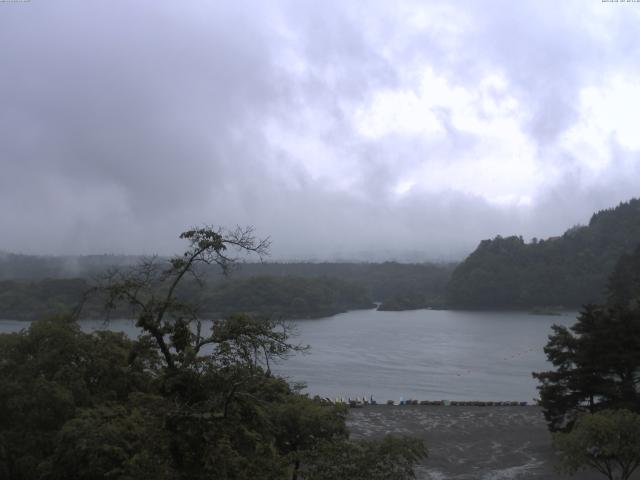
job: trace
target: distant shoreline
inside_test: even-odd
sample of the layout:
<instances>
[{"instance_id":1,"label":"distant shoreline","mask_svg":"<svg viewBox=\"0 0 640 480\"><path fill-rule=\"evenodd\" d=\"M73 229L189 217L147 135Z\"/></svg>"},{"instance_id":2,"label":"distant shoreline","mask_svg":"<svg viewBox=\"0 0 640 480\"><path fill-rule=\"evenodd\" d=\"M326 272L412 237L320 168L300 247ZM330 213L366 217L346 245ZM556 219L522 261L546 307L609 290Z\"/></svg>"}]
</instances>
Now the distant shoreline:
<instances>
[{"instance_id":1,"label":"distant shoreline","mask_svg":"<svg viewBox=\"0 0 640 480\"><path fill-rule=\"evenodd\" d=\"M400 312L433 311L472 312L487 313L494 312L507 313L511 312L516 313L523 313L538 316L570 316L575 315L580 311L580 307L571 308L570 307L554 310L519 308L456 308L447 306L439 307L429 307L394 309L390 309L380 308L382 304L378 306L373 305L368 308L362 308L344 309L333 311L315 312L300 316L280 316L284 321L296 321L315 320L325 318L329 318L346 313L358 311L366 311L386 313ZM54 312L48 313L43 316L3 317L0 311L0 322L20 322L29 323L40 319L59 314L63 314L66 312ZM218 318L223 318L234 313L244 313L252 315L261 316L278 315L277 313L269 312L241 312L213 313L203 314L201 319L207 321ZM80 318L79 322L106 320L103 316L89 316ZM118 315L110 320L135 320L135 317L130 317L123 315Z\"/></svg>"}]
</instances>

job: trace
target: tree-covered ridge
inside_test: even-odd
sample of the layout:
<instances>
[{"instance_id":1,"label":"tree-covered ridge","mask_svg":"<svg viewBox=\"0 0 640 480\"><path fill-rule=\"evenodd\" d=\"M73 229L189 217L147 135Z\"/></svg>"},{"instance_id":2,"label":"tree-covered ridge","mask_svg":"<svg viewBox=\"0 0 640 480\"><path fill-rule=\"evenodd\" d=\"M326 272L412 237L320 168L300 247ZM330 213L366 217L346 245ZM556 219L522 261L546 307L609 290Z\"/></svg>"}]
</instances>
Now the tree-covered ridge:
<instances>
[{"instance_id":1,"label":"tree-covered ridge","mask_svg":"<svg viewBox=\"0 0 640 480\"><path fill-rule=\"evenodd\" d=\"M631 253L640 241L640 199L633 199L614 208L600 211L593 215L588 226L576 226L566 231L562 236L541 240L534 239L527 244L522 237L497 237L492 240L483 240L474 252L454 270L448 286L448 301L451 306L462 308L520 308L543 307L576 307L586 303L600 303L604 300L608 277L612 272L617 261L622 255Z\"/></svg>"},{"instance_id":2,"label":"tree-covered ridge","mask_svg":"<svg viewBox=\"0 0 640 480\"><path fill-rule=\"evenodd\" d=\"M363 287L336 278L320 277L311 278L287 276L279 277L266 277L262 276L227 281L219 283L209 291L205 291L201 303L204 311L223 315L235 312L243 312L288 318L297 318L327 316L352 309L373 308L372 300Z\"/></svg>"},{"instance_id":3,"label":"tree-covered ridge","mask_svg":"<svg viewBox=\"0 0 640 480\"><path fill-rule=\"evenodd\" d=\"M180 293L200 306L203 314L209 317L239 311L290 318L301 318L327 316L348 310L373 307L374 300L383 303L384 308L401 309L420 308L443 304L446 286L453 268L452 264L405 264L387 262L383 263L243 263L225 277L212 268L202 268L201 275L206 281L206 287L201 289L193 279L187 279L181 286ZM72 310L93 283L93 279L101 276L115 265L125 268L134 257L76 257L77 263L81 265L76 272L87 276L81 277L65 277L62 259L21 256L5 256L5 261L0 259L0 278L16 273L12 280L0 280L0 318L32 320L54 313ZM84 318L98 318L103 314L100 303L90 300L83 309ZM17 273L20 264L27 269L21 277ZM156 258L156 262L167 265L168 259ZM53 278L41 278L44 273L53 273ZM128 311L115 312L126 316Z\"/></svg>"},{"instance_id":4,"label":"tree-covered ridge","mask_svg":"<svg viewBox=\"0 0 640 480\"><path fill-rule=\"evenodd\" d=\"M45 317L52 314L72 311L82 300L83 294L91 288L90 284L84 279L48 279L37 281L20 281L10 280L0 281L0 319L25 320L33 320ZM102 314L103 308L92 308L88 307L87 312L88 316Z\"/></svg>"},{"instance_id":5,"label":"tree-covered ridge","mask_svg":"<svg viewBox=\"0 0 640 480\"><path fill-rule=\"evenodd\" d=\"M301 318L327 316L353 309L373 308L373 301L364 288L349 282L333 278L319 277L308 278L285 276L281 277L267 277L229 278L200 287L196 281L188 278L180 287L178 294L198 306L200 314L209 318L217 318L236 312L240 312L285 318ZM72 311L83 298L84 293L92 288L92 283L83 279L56 279L36 281L0 281L0 318L10 319L31 320L57 313ZM82 310L82 318L102 318L104 314L103 305L99 296L89 296ZM127 308L120 308L112 314L127 317L131 314Z\"/></svg>"},{"instance_id":6,"label":"tree-covered ridge","mask_svg":"<svg viewBox=\"0 0 640 480\"><path fill-rule=\"evenodd\" d=\"M456 265L451 263L421 263L409 264L389 261L381 263L334 263L330 262L320 263L261 263L243 264L233 275L237 277L250 276L280 276L325 277L340 279L362 287L373 300L394 309L421 308L443 304L447 284Z\"/></svg>"}]
</instances>

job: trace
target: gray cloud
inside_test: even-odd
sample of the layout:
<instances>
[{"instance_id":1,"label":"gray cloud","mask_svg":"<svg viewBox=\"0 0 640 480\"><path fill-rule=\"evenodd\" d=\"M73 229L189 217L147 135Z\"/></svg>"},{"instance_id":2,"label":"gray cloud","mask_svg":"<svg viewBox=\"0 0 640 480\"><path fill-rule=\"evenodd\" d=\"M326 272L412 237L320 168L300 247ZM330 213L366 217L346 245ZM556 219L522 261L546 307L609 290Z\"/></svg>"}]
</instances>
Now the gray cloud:
<instances>
[{"instance_id":1,"label":"gray cloud","mask_svg":"<svg viewBox=\"0 0 640 480\"><path fill-rule=\"evenodd\" d=\"M0 66L0 200L1 250L35 253L170 252L180 247L176 234L192 224L251 224L272 239L275 258L459 259L481 239L500 233L542 237L557 234L573 224L587 221L591 213L638 194L640 153L612 139L607 146L611 160L593 180L578 153L565 151L561 136L583 120L580 102L583 87L604 85L616 75L638 76L638 66L629 59L638 54L637 14L604 4L583 7L584 2L464 2L451 6L407 2L392 8L384 2L94 2L68 1L0 5ZM455 165L451 177L473 169L486 134L459 127L450 106L431 109L443 133L436 135L400 131L371 138L361 135L353 120L354 111L367 108L381 92L420 92L420 71L427 66L451 88L463 88L471 96L470 107L482 112L476 87L492 72L505 78L506 90L486 90L495 103L515 98L523 134L534 150L538 167L547 178L527 204L492 202L483 185L469 191L452 179L420 180L399 195L397 185L419 172Z\"/></svg>"}]
</instances>

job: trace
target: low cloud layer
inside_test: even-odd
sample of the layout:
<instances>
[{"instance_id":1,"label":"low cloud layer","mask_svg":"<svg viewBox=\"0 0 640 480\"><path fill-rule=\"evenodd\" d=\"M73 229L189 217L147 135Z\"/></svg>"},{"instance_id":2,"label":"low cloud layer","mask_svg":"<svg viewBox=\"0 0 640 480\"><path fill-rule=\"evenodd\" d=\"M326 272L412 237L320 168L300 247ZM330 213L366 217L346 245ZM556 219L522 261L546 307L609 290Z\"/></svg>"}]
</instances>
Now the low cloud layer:
<instances>
[{"instance_id":1,"label":"low cloud layer","mask_svg":"<svg viewBox=\"0 0 640 480\"><path fill-rule=\"evenodd\" d=\"M276 2L36 1L0 4L0 142L0 250L29 253L171 253L181 248L177 233L194 224L254 225L259 234L272 236L274 259L358 259L445 260L463 257L483 238L520 233L526 238L556 235L576 223L587 223L592 212L640 195L640 32L640 4L589 2L400 2Z\"/></svg>"}]
</instances>

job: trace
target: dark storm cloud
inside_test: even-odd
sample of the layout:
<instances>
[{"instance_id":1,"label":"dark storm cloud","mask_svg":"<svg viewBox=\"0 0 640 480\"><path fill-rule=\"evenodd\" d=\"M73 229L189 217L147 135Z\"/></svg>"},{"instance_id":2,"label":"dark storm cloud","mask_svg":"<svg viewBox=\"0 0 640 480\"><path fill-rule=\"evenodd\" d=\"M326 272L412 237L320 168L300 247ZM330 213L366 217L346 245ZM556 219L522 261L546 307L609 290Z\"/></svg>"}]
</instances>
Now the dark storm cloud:
<instances>
[{"instance_id":1,"label":"dark storm cloud","mask_svg":"<svg viewBox=\"0 0 640 480\"><path fill-rule=\"evenodd\" d=\"M277 85L270 83L269 46L259 28L252 27L251 13L233 10L192 12L180 18L181 10L175 7L153 8L148 4L66 2L33 5L11 11L2 21L3 44L13 46L3 62L7 67L1 77L4 109L2 135L4 169L2 195L25 202L23 225L42 224L42 213L59 221L76 212L57 209L67 196L75 197L70 203L99 203L99 210L81 215L91 228L102 222L99 217L109 213L111 200L119 223L103 228L140 226L143 230L150 223L171 219L174 214L193 210L201 214L211 198L211 193L235 174L234 156L244 150L234 132L251 135L260 143L259 133L250 127L253 111L263 109L278 98ZM30 201L40 198L41 208L29 208Z\"/></svg>"},{"instance_id":2,"label":"dark storm cloud","mask_svg":"<svg viewBox=\"0 0 640 480\"><path fill-rule=\"evenodd\" d=\"M580 93L584 86L605 84L612 75L638 75L630 56L639 54L633 15L582 7L581 2L467 2L453 6L405 2L393 7L385 2L127 2L33 1L27 4L0 4L0 103L0 223L3 228L0 250L41 253L166 252L178 249L177 233L191 224L254 224L260 233L272 236L276 258L459 258L480 240L498 234L551 235L588 218L592 210L609 206L638 193L638 152L613 141L609 146L612 160L594 182L577 155L561 146L562 135L581 120ZM354 112L368 107L380 92L419 92L420 74L426 65L452 88L462 88L475 109L480 101L475 87L490 73L503 76L508 87L483 92L498 103L514 97L524 134L549 177L528 204L491 202L492 182L470 189L452 179L429 185L429 170L453 165L452 178L472 168L486 134L459 127L454 120L454 106L431 107L440 135L398 131L367 138L354 122ZM410 188L398 194L398 185L416 177Z\"/></svg>"}]
</instances>

